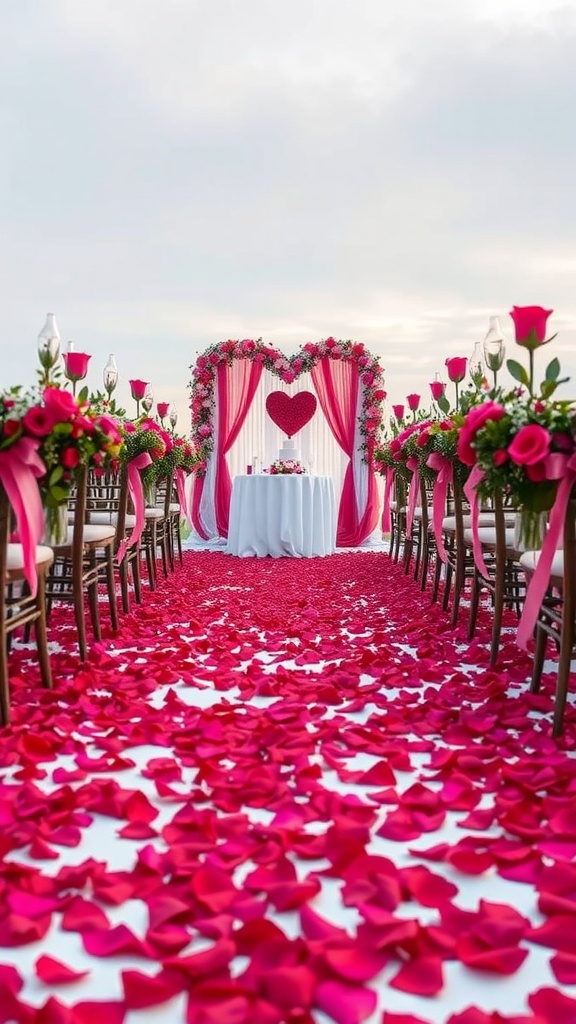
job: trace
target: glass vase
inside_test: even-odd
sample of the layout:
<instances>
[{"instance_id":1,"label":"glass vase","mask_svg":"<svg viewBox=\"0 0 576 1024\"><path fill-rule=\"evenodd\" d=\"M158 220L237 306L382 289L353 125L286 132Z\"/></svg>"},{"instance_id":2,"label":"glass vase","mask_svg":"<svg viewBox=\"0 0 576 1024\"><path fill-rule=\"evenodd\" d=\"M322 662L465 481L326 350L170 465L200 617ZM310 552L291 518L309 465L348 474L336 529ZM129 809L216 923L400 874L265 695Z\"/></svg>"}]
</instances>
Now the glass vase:
<instances>
[{"instance_id":1,"label":"glass vase","mask_svg":"<svg viewBox=\"0 0 576 1024\"><path fill-rule=\"evenodd\" d=\"M68 531L68 503L66 502L55 507L44 507L44 531L42 542L49 546L59 546L66 543Z\"/></svg>"},{"instance_id":2,"label":"glass vase","mask_svg":"<svg viewBox=\"0 0 576 1024\"><path fill-rule=\"evenodd\" d=\"M514 546L517 551L533 551L540 550L546 533L548 512L537 512L530 510L524 509L516 512L514 527Z\"/></svg>"}]
</instances>

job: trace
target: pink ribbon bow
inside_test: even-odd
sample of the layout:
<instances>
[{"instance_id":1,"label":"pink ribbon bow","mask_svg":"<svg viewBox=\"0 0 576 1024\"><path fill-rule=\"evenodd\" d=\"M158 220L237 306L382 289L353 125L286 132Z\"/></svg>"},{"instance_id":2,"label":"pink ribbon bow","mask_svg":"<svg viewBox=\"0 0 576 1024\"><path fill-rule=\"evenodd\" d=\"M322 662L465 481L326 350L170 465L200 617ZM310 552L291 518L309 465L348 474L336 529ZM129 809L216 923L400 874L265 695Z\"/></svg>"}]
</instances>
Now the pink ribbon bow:
<instances>
[{"instance_id":1,"label":"pink ribbon bow","mask_svg":"<svg viewBox=\"0 0 576 1024\"><path fill-rule=\"evenodd\" d=\"M411 470L413 475L411 480L407 513L407 535L410 536L412 529L416 504L420 490L420 480L417 472L418 466L418 461L415 456L407 459L407 468Z\"/></svg>"},{"instance_id":2,"label":"pink ribbon bow","mask_svg":"<svg viewBox=\"0 0 576 1024\"><path fill-rule=\"evenodd\" d=\"M23 569L33 597L37 590L36 550L44 531L43 507L37 480L46 474L46 467L38 454L39 440L24 436L8 448L0 452L0 477L10 503L14 511L20 541L23 551Z\"/></svg>"},{"instance_id":3,"label":"pink ribbon bow","mask_svg":"<svg viewBox=\"0 0 576 1024\"><path fill-rule=\"evenodd\" d=\"M136 545L139 541L145 525L145 507L143 486L140 471L152 463L152 458L148 452L144 452L129 461L127 467L128 489L134 507L135 517L135 524L129 538L123 540L119 546L117 556L118 563L122 561L125 556L128 547Z\"/></svg>"},{"instance_id":4,"label":"pink ribbon bow","mask_svg":"<svg viewBox=\"0 0 576 1024\"><path fill-rule=\"evenodd\" d=\"M539 611L549 583L551 569L554 555L562 540L564 521L568 504L576 479L576 455L569 456L559 453L553 453L546 459L546 478L550 480L560 480L555 501L551 511L547 530L535 571L531 578L527 588L524 605L517 631L517 644L525 650L531 637L538 618Z\"/></svg>"},{"instance_id":5,"label":"pink ribbon bow","mask_svg":"<svg viewBox=\"0 0 576 1024\"><path fill-rule=\"evenodd\" d=\"M478 570L484 577L488 577L489 573L483 557L483 554L478 532L479 514L479 510L477 488L485 476L484 471L476 464L471 470L470 474L463 488L464 493L468 500L470 506L472 541L472 546L474 561Z\"/></svg>"},{"instance_id":6,"label":"pink ribbon bow","mask_svg":"<svg viewBox=\"0 0 576 1024\"><path fill-rule=\"evenodd\" d=\"M446 507L448 487L453 481L453 462L449 457L432 451L427 460L427 466L438 473L434 483L432 503L433 513L433 530L436 541L438 554L443 562L447 562L447 555L444 544L442 525Z\"/></svg>"},{"instance_id":7,"label":"pink ribbon bow","mask_svg":"<svg viewBox=\"0 0 576 1024\"><path fill-rule=\"evenodd\" d=\"M178 467L175 472L175 480L179 503L180 505L180 515L187 518L188 514L187 509L187 505L185 489L185 483L186 475L184 471L181 467Z\"/></svg>"}]
</instances>

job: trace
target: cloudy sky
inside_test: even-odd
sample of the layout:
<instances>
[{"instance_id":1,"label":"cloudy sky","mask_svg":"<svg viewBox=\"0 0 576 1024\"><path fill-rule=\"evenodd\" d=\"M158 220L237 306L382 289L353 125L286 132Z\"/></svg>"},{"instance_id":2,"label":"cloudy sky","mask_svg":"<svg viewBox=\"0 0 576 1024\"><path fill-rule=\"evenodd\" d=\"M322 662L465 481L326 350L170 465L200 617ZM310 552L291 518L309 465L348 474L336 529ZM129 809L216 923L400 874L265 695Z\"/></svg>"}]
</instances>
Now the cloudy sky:
<instances>
[{"instance_id":1,"label":"cloudy sky","mask_svg":"<svg viewBox=\"0 0 576 1024\"><path fill-rule=\"evenodd\" d=\"M391 401L427 386L449 355L470 355L475 341L484 338L490 314L498 314L507 333L511 305L540 304L555 310L550 324L559 334L552 347L567 371L576 375L576 5L553 0L161 0L1 0L0 21L3 45L0 66L0 287L3 298L0 383L32 382L35 378L37 335L48 311L56 312L63 339L92 354L89 383L96 388L109 353L114 351L121 377L117 395L129 405L128 377L151 380L156 398L176 402L186 430L190 365L206 345L226 338L261 337L292 353L303 343L331 335L363 341L382 358Z\"/></svg>"}]
</instances>

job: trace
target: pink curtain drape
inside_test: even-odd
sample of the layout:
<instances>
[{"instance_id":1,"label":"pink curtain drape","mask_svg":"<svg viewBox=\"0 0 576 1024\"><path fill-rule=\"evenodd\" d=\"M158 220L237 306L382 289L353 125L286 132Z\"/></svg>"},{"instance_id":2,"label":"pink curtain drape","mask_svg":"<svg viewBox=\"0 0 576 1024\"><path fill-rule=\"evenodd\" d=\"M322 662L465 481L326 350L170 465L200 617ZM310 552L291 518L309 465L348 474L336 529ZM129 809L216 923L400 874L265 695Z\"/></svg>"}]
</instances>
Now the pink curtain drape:
<instances>
[{"instance_id":1,"label":"pink curtain drape","mask_svg":"<svg viewBox=\"0 0 576 1024\"><path fill-rule=\"evenodd\" d=\"M378 496L375 474L371 466L367 467L368 476L367 501L365 511L359 517L354 466L354 446L356 426L356 414L360 382L358 366L350 361L344 362L325 358L320 360L311 371L312 378L321 407L337 442L350 460L346 470L338 515L337 546L348 547L358 546L375 528L378 517Z\"/></svg>"},{"instance_id":2,"label":"pink curtain drape","mask_svg":"<svg viewBox=\"0 0 576 1024\"><path fill-rule=\"evenodd\" d=\"M216 454L215 510L218 535L227 539L232 485L230 474L225 456L235 442L242 427L261 378L263 367L261 363L244 360L232 360L232 365L220 364L217 371L218 405L218 441Z\"/></svg>"}]
</instances>

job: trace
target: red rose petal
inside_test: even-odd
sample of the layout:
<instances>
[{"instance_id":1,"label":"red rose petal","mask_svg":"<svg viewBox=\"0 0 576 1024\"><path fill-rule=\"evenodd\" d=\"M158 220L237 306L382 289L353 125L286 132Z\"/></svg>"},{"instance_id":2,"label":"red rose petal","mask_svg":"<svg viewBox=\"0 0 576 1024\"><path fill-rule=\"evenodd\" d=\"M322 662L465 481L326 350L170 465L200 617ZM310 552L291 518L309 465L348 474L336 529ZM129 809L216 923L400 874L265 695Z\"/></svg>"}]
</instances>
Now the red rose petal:
<instances>
[{"instance_id":1,"label":"red rose petal","mask_svg":"<svg viewBox=\"0 0 576 1024\"><path fill-rule=\"evenodd\" d=\"M438 994L442 989L444 984L442 959L430 956L416 958L405 963L389 982L390 987L419 996L432 996Z\"/></svg>"},{"instance_id":2,"label":"red rose petal","mask_svg":"<svg viewBox=\"0 0 576 1024\"><path fill-rule=\"evenodd\" d=\"M47 955L43 955L38 958L35 965L36 975L46 985L66 984L77 981L85 977L90 973L88 970L78 971Z\"/></svg>"}]
</instances>

